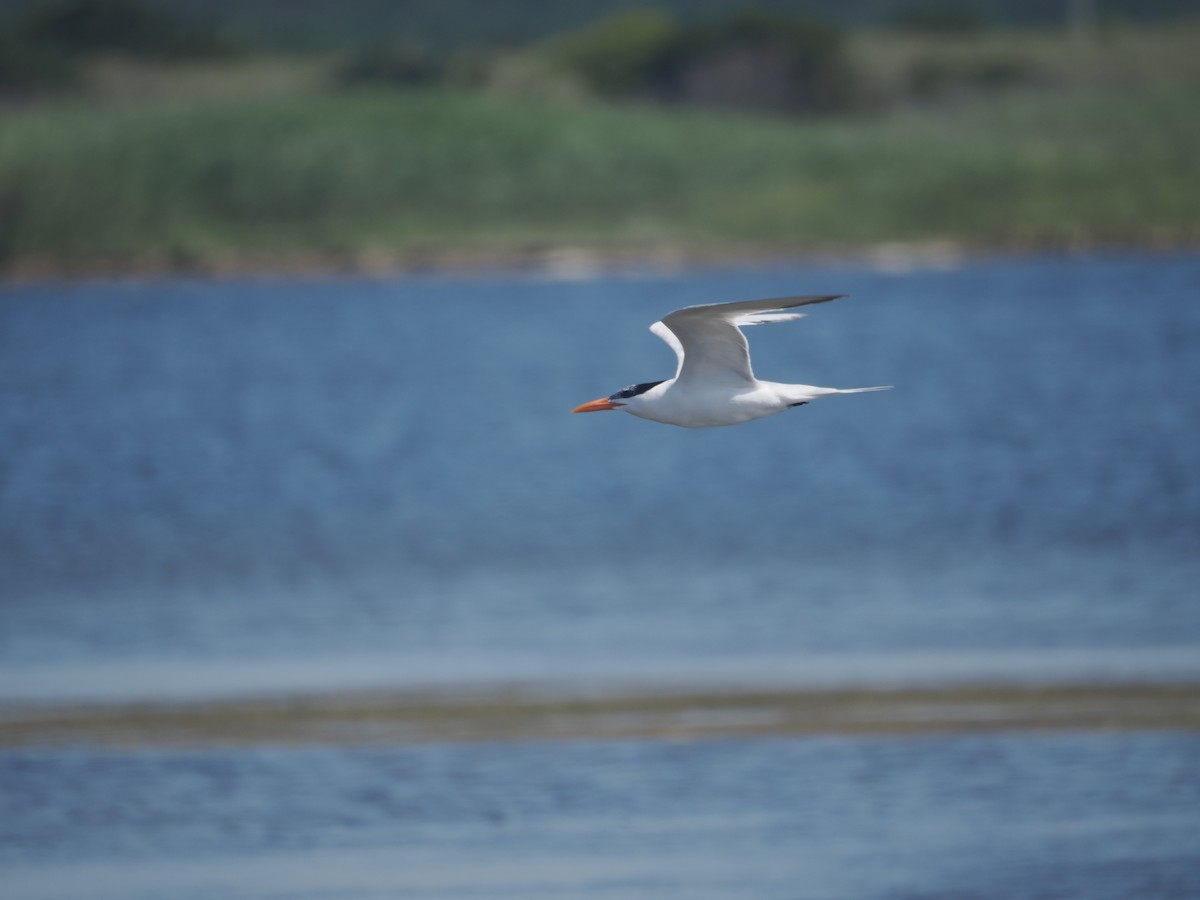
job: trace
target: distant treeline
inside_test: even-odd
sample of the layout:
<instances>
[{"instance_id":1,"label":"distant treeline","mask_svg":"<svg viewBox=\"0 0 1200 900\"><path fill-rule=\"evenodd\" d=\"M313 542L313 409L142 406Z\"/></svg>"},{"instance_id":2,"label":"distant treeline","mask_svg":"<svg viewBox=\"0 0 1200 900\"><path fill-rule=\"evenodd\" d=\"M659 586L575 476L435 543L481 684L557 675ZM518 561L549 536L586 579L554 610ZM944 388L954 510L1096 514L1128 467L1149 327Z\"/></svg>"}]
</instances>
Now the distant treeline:
<instances>
[{"instance_id":1,"label":"distant treeline","mask_svg":"<svg viewBox=\"0 0 1200 900\"><path fill-rule=\"evenodd\" d=\"M504 78L517 59L523 66L524 89L533 93L575 92L608 99L631 99L789 113L841 110L855 104L854 74L845 54L841 29L814 21L763 12L744 12L709 21L682 22L663 13L647 10L614 14L588 26L525 48L520 54L435 56L410 45L378 43L351 56L336 74L341 84L382 84L416 86L440 83L482 88Z\"/></svg>"},{"instance_id":2,"label":"distant treeline","mask_svg":"<svg viewBox=\"0 0 1200 900\"><path fill-rule=\"evenodd\" d=\"M0 93L19 94L48 87L68 87L79 80L81 64L94 55L120 55L128 57L173 60L228 55L234 48L234 42L212 21L179 12L167 4L158 4L145 0L44 0L26 5L21 12L0 23Z\"/></svg>"},{"instance_id":3,"label":"distant treeline","mask_svg":"<svg viewBox=\"0 0 1200 900\"><path fill-rule=\"evenodd\" d=\"M653 9L686 21L725 17L752 5L760 11L820 19L845 26L886 26L922 7L998 27L1054 26L1062 23L1073 0L758 0L753 5L741 0L494 0L341 0L337 3L281 3L276 0L155 0L164 7L227 24L234 33L255 44L329 48L376 38L380 31L403 32L406 39L444 48L522 43L581 26L614 13L635 9ZM1197 15L1195 0L1091 0L1098 18L1134 21ZM18 5L41 0L15 0Z\"/></svg>"},{"instance_id":4,"label":"distant treeline","mask_svg":"<svg viewBox=\"0 0 1200 900\"><path fill-rule=\"evenodd\" d=\"M552 97L588 97L795 115L881 108L897 101L934 99L955 92L976 95L1040 80L1037 64L1004 48L975 47L968 55L937 53L918 56L890 83L881 86L877 67L865 67L848 49L850 31L829 22L761 10L735 12L708 19L678 18L650 8L617 12L585 26L516 48L439 53L409 42L379 41L348 53L332 77L337 86L384 86L410 88L438 85ZM912 5L895 26L962 38L973 33L980 23L936 4Z\"/></svg>"},{"instance_id":5,"label":"distant treeline","mask_svg":"<svg viewBox=\"0 0 1200 900\"><path fill-rule=\"evenodd\" d=\"M338 4L281 4L250 0L235 5L219 0L13 0L0 19L0 99L27 99L84 86L92 60L115 57L161 63L277 53L281 38L293 33L295 47L322 42L300 40L301 33L320 24L330 86L500 88L511 93L647 101L794 114L862 109L965 92L973 95L1040 79L1036 66L1009 51L975 50L967 54L931 53L910 63L898 81L881 87L847 51L847 21L864 21L937 39L980 36L1002 23L1042 21L1051 10L1058 25L1095 30L1120 17L1180 14L1192 8L1183 0L826 0L763 0L751 7L728 0L638 0L561 0L482 4L456 0L392 2L345 0ZM457 30L448 30L442 16L457 9Z\"/></svg>"},{"instance_id":6,"label":"distant treeline","mask_svg":"<svg viewBox=\"0 0 1200 900\"><path fill-rule=\"evenodd\" d=\"M406 88L442 85L460 88L490 88L499 83L533 94L570 94L788 113L837 111L870 105L875 99L845 54L845 29L828 21L782 11L788 4L763 4L763 9L729 11L730 3L693 4L690 16L677 16L653 5L619 10L578 28L511 46L439 48L412 38L421 22L420 3L406 4L413 21L400 29L376 28L368 41L345 48L329 79L337 86L379 85ZM8 20L0 33L0 95L27 97L80 85L88 60L109 56L166 61L249 54L262 50L237 37L237 18L227 21L204 15L180 0L39 0ZM936 33L970 34L988 27L984 7L950 0L910 0L890 6L890 27ZM911 94L931 94L948 83L988 89L1022 81L1028 74L1015 60L985 58L949 66L941 61L911 74ZM695 16L695 8L705 6L717 11L705 19ZM606 6L576 2L563 7L580 9Z\"/></svg>"},{"instance_id":7,"label":"distant treeline","mask_svg":"<svg viewBox=\"0 0 1200 900\"><path fill-rule=\"evenodd\" d=\"M884 27L897 24L971 27L1043 27L1063 25L1074 10L1091 11L1099 21L1149 21L1198 15L1195 0L850 0L722 0L398 0L340 0L336 3L284 2L277 0L143 0L143 4L178 22L202 23L227 39L249 46L271 49L335 49L376 41L382 36L443 51L468 47L514 46L574 29L613 14L637 9L657 11L687 22L726 17L751 7L760 12L826 21L846 27ZM0 27L20 20L32 11L62 5L54 0L5 0L0 6ZM108 0L90 5L111 5Z\"/></svg>"}]
</instances>

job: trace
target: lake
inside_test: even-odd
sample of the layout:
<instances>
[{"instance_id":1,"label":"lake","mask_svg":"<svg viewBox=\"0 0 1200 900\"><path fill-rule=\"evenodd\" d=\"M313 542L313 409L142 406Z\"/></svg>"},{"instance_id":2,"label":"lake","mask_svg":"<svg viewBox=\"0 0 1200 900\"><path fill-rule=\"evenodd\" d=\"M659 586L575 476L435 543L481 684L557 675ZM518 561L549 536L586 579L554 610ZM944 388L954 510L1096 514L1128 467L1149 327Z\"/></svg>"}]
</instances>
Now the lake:
<instances>
[{"instance_id":1,"label":"lake","mask_svg":"<svg viewBox=\"0 0 1200 900\"><path fill-rule=\"evenodd\" d=\"M532 690L1197 680L1200 668L1200 254L984 257L931 266L803 262L555 277L553 273L42 283L0 286L0 715L38 704L184 701L346 691L520 686ZM0 750L0 858L7 895L20 898L731 897L804 899L1200 897L1200 740L1195 732L1083 732L555 741L379 746L102 747L59 745ZM820 292L850 293L799 321L749 331L760 377L842 387L895 384L893 392L834 397L741 427L690 431L613 414L570 416L577 403L674 372L673 354L645 328L669 310L694 303Z\"/></svg>"},{"instance_id":2,"label":"lake","mask_svg":"<svg viewBox=\"0 0 1200 900\"><path fill-rule=\"evenodd\" d=\"M1200 256L993 259L907 271L816 264L619 274L574 281L527 275L259 281L182 280L6 286L0 294L0 475L0 694L11 699L118 698L494 680L815 680L1195 674L1200 667L1200 353ZM616 413L569 416L576 403L673 372L673 354L645 328L677 306L730 299L842 290L852 297L815 308L804 321L751 330L756 370L763 378L838 386L895 384L893 392L835 397L740 427L684 431Z\"/></svg>"},{"instance_id":3,"label":"lake","mask_svg":"<svg viewBox=\"0 0 1200 900\"><path fill-rule=\"evenodd\" d=\"M0 753L0 786L22 815L0 817L0 868L8 897L20 900L163 900L167 898L555 898L761 898L765 900L896 900L900 898L1183 900L1199 896L1200 735L1164 733L862 739L828 738L629 743L478 744L366 749L327 747L118 753L69 750Z\"/></svg>"}]
</instances>

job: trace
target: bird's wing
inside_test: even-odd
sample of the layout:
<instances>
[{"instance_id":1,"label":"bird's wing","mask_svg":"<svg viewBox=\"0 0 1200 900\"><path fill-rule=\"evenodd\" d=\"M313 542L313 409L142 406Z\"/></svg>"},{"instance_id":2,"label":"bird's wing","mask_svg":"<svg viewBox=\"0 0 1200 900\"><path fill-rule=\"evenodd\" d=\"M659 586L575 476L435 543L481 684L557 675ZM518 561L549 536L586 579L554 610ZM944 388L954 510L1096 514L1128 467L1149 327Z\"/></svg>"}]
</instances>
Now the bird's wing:
<instances>
[{"instance_id":1,"label":"bird's wing","mask_svg":"<svg viewBox=\"0 0 1200 900\"><path fill-rule=\"evenodd\" d=\"M739 326L787 321L803 317L804 313L782 312L799 306L830 301L846 295L811 295L797 297L733 302L695 306L676 310L651 326L650 330L673 349L678 359L676 382L753 382L748 346Z\"/></svg>"}]
</instances>

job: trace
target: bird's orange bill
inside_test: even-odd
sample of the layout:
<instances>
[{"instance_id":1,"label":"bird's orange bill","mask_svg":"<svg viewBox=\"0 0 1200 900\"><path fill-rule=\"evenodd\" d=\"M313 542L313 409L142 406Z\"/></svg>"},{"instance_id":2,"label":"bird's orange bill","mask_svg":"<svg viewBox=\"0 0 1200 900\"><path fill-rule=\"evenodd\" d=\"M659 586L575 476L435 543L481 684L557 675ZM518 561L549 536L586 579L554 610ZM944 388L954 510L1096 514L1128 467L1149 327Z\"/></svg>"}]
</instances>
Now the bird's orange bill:
<instances>
[{"instance_id":1,"label":"bird's orange bill","mask_svg":"<svg viewBox=\"0 0 1200 900\"><path fill-rule=\"evenodd\" d=\"M608 398L601 398L582 404L571 411L574 413L580 413L613 410L619 408L620 404L615 404Z\"/></svg>"}]
</instances>

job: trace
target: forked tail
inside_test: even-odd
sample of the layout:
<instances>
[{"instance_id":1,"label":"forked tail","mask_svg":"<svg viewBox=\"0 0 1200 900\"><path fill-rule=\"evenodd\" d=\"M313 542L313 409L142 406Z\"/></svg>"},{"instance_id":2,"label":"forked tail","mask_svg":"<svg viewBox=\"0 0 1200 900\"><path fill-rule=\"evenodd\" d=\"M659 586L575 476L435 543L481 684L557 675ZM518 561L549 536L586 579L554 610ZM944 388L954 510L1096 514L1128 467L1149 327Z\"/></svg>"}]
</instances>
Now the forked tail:
<instances>
[{"instance_id":1,"label":"forked tail","mask_svg":"<svg viewBox=\"0 0 1200 900\"><path fill-rule=\"evenodd\" d=\"M885 386L878 386L844 389L838 389L836 393L856 393L889 390L894 387L890 385Z\"/></svg>"}]
</instances>

